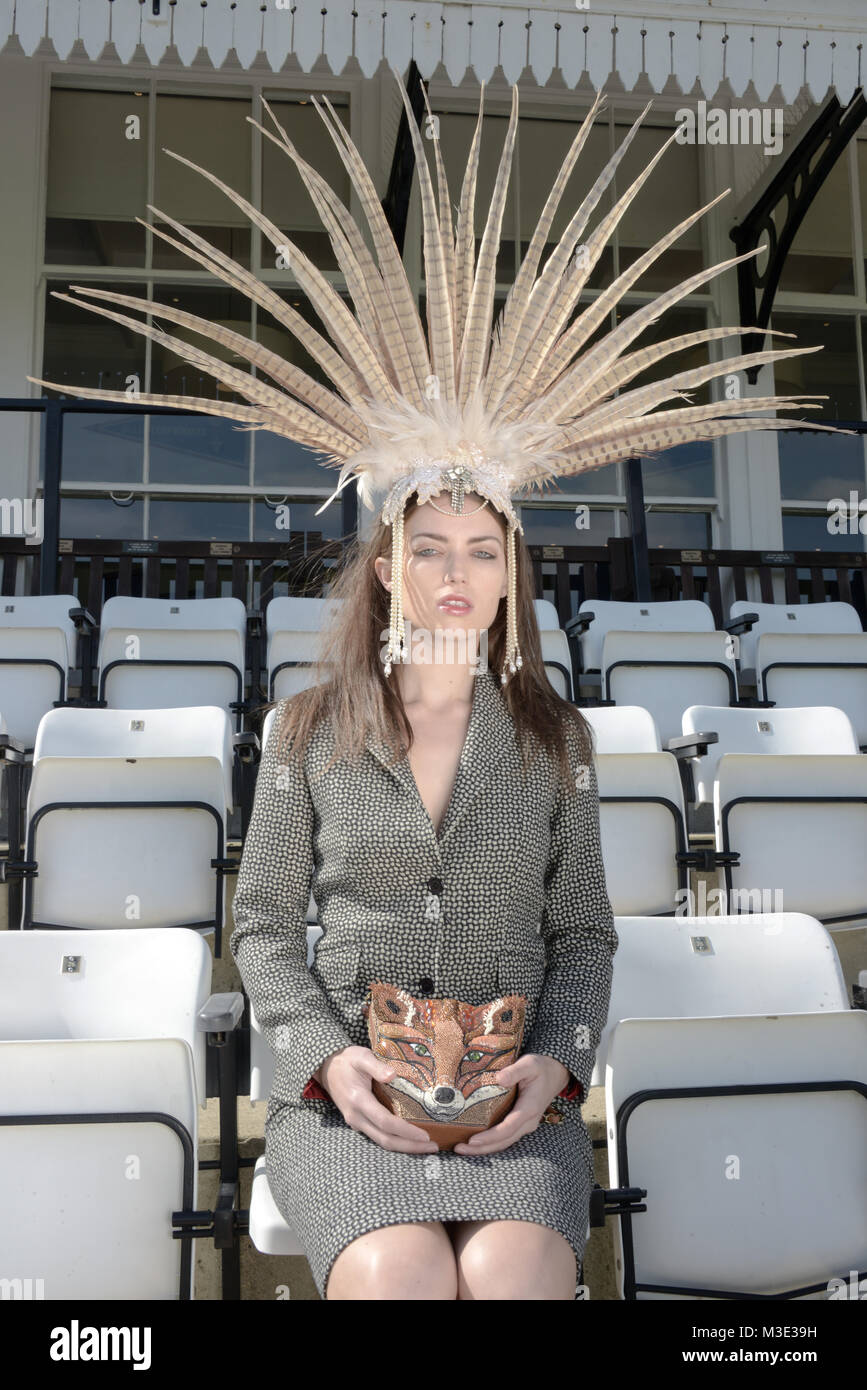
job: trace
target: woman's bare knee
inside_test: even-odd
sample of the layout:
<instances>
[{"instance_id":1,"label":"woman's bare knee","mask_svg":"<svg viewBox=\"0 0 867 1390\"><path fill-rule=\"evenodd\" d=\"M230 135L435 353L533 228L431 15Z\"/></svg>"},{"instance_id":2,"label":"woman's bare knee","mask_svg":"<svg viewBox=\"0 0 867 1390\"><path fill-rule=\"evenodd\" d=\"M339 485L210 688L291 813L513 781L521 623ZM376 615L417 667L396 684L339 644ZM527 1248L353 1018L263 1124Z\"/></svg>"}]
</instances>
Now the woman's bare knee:
<instances>
[{"instance_id":1,"label":"woman's bare knee","mask_svg":"<svg viewBox=\"0 0 867 1390\"><path fill-rule=\"evenodd\" d=\"M577 1266L574 1251L562 1234L538 1223L526 1221L489 1221L473 1224L464 1232L459 1232L455 1244L457 1263L459 1300L574 1300L577 1278Z\"/></svg>"},{"instance_id":2,"label":"woman's bare knee","mask_svg":"<svg viewBox=\"0 0 867 1390\"><path fill-rule=\"evenodd\" d=\"M457 1296L457 1267L453 1245L440 1221L392 1224L363 1234L344 1248L334 1262L327 1283L326 1300L356 1299L379 1300L455 1300Z\"/></svg>"}]
</instances>

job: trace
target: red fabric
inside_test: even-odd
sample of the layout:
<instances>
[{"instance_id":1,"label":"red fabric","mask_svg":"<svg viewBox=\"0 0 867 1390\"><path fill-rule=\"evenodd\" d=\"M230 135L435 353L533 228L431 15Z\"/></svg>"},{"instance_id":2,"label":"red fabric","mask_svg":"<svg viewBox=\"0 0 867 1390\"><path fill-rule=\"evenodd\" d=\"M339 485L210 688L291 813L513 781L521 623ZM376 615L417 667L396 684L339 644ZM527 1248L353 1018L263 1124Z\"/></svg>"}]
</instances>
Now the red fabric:
<instances>
[{"instance_id":1,"label":"red fabric","mask_svg":"<svg viewBox=\"0 0 867 1390\"><path fill-rule=\"evenodd\" d=\"M559 1092L557 1096L569 1100L581 1097L582 1090L581 1083L573 1079L570 1083Z\"/></svg>"},{"instance_id":2,"label":"red fabric","mask_svg":"<svg viewBox=\"0 0 867 1390\"><path fill-rule=\"evenodd\" d=\"M312 1077L306 1085L302 1094L304 1099L318 1099L331 1100L330 1096ZM581 1096L581 1084L574 1079L557 1094L568 1101Z\"/></svg>"},{"instance_id":3,"label":"red fabric","mask_svg":"<svg viewBox=\"0 0 867 1390\"><path fill-rule=\"evenodd\" d=\"M302 1094L302 1098L307 1099L319 1099L330 1100L331 1098L323 1088L312 1078L306 1085Z\"/></svg>"}]
</instances>

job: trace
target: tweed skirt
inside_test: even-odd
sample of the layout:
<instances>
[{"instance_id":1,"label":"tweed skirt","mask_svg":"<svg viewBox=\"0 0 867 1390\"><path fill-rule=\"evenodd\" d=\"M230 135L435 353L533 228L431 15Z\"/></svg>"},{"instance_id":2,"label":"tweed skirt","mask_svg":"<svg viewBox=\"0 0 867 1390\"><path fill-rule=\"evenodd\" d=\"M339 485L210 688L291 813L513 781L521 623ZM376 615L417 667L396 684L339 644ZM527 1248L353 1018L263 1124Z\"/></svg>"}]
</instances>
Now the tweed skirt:
<instances>
[{"instance_id":1,"label":"tweed skirt","mask_svg":"<svg viewBox=\"0 0 867 1390\"><path fill-rule=\"evenodd\" d=\"M543 1123L499 1153L473 1156L451 1152L414 1154L384 1149L368 1136L348 1125L336 1105L316 1099L297 1105L269 1101L265 1127L267 1176L276 1206L303 1245L319 1295L324 1299L331 1266L344 1248L362 1234L392 1224L431 1221L528 1220L559 1231L572 1247L580 1276L588 1226L589 1200L594 1181L593 1146L577 1102L558 1098L552 1103L562 1116L560 1123Z\"/></svg>"}]
</instances>

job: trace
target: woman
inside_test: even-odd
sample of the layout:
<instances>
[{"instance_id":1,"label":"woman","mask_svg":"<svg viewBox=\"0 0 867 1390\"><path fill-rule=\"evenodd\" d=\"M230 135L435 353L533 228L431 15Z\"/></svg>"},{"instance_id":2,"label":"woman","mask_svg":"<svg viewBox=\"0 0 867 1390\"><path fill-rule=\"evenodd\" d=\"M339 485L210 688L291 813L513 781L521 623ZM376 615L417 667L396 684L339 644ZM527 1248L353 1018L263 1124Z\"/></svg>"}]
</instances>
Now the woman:
<instances>
[{"instance_id":1,"label":"woman","mask_svg":"<svg viewBox=\"0 0 867 1390\"><path fill-rule=\"evenodd\" d=\"M303 347L317 374L255 339L171 305L91 287L71 301L149 338L225 386L233 399L138 393L139 404L192 408L296 441L342 469L329 503L354 479L362 503L386 496L374 534L339 580L334 594L347 600L313 688L280 705L278 729L265 748L235 897L232 951L278 1065L265 1123L270 1180L276 1201L304 1241L320 1293L327 1297L570 1297L585 1240L593 1151L580 1115L606 1014L616 938L600 855L597 785L588 730L580 714L553 693L541 663L527 556L513 499L549 482L684 443L758 429L804 428L804 421L754 412L822 408L804 396L743 396L729 389L738 372L821 348L793 348L702 360L708 346L751 329L712 327L641 347L642 336L668 307L755 251L701 270L639 306L621 302L658 257L720 199L715 198L634 258L597 294L590 281L621 219L679 133L675 130L617 198L608 190L649 106L624 137L554 239L554 219L604 100L598 94L571 142L499 314L498 255L518 125L517 87L479 241L475 224L484 100L467 157L456 219L431 108L423 141L408 93L398 78L418 175L423 230L425 323L371 175L328 98L312 100L349 178L366 230L294 144L262 98L277 134L258 127L293 162L322 221L352 305L281 228L211 172L167 151L225 193L263 235L310 304L322 329L298 312L295 301L158 208L149 230L251 300ZM369 981L377 977L414 994L484 1003L513 992L528 999L523 1054L499 1075L520 1088L512 1112L486 1134L443 1154L377 1103L371 1084L387 1070L368 1047L362 1007ZM449 666L424 639L471 629L470 653ZM307 969L305 917L312 883L323 931L312 972ZM657 410L725 376L724 399ZM688 367L651 382L647 371L664 357L687 352ZM161 327L164 321L212 341L210 353ZM128 401L124 392L77 388L82 398ZM407 617L422 628L421 664L404 625ZM447 592L468 595L469 610L440 605ZM104 301L154 317L146 323L103 306Z\"/></svg>"},{"instance_id":2,"label":"woman","mask_svg":"<svg viewBox=\"0 0 867 1390\"><path fill-rule=\"evenodd\" d=\"M516 593L524 661L506 688L485 664L498 671L506 627L506 528L499 512L471 493L458 514L445 491L421 505L411 501L405 516L404 611L414 633L441 639L413 644L419 659L395 667L397 686L383 675L381 647L393 589L387 525L380 523L339 578L331 596L342 600L324 643L317 685L281 703L264 753L234 901L232 953L278 1064L264 1130L269 1181L276 1203L305 1246L319 1293L327 1298L573 1298L583 1258L593 1174L592 1146L581 1113L608 1004L616 937L600 851L597 790L588 725L578 711L555 695L542 665L526 549L517 547ZM370 1088L390 1070L369 1048L362 1005L374 977L411 992L481 1004L509 991L528 998L524 1045L517 1061L498 1075L504 1086L518 1086L515 1104L502 1121L449 1152L439 1152L422 1130L384 1108ZM322 936L312 973L306 964L306 919L311 879ZM389 769L391 734L409 753ZM441 606L448 593L468 600L465 612ZM526 742L528 772L523 772L519 732ZM301 765L281 751L291 739Z\"/></svg>"}]
</instances>

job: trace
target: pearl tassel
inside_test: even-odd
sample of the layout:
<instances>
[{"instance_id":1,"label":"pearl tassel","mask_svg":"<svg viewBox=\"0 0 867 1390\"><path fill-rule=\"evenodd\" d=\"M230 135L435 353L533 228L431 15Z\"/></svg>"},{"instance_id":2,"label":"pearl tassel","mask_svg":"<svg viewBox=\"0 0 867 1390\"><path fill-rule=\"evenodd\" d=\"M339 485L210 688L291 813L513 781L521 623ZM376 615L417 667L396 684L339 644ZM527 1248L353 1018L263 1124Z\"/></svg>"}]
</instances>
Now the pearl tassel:
<instances>
[{"instance_id":1,"label":"pearl tassel","mask_svg":"<svg viewBox=\"0 0 867 1390\"><path fill-rule=\"evenodd\" d=\"M391 674L393 661L405 663L409 659L406 644L402 599L404 518L405 503L396 513L392 526L392 584L390 610L389 637L385 655L384 673L387 678Z\"/></svg>"},{"instance_id":2,"label":"pearl tassel","mask_svg":"<svg viewBox=\"0 0 867 1390\"><path fill-rule=\"evenodd\" d=\"M506 622L506 635L504 663L501 675L501 682L504 686L508 681L507 667L512 675L523 665L518 641L517 626L515 536L515 527L509 520L507 544L507 560L508 582Z\"/></svg>"}]
</instances>

